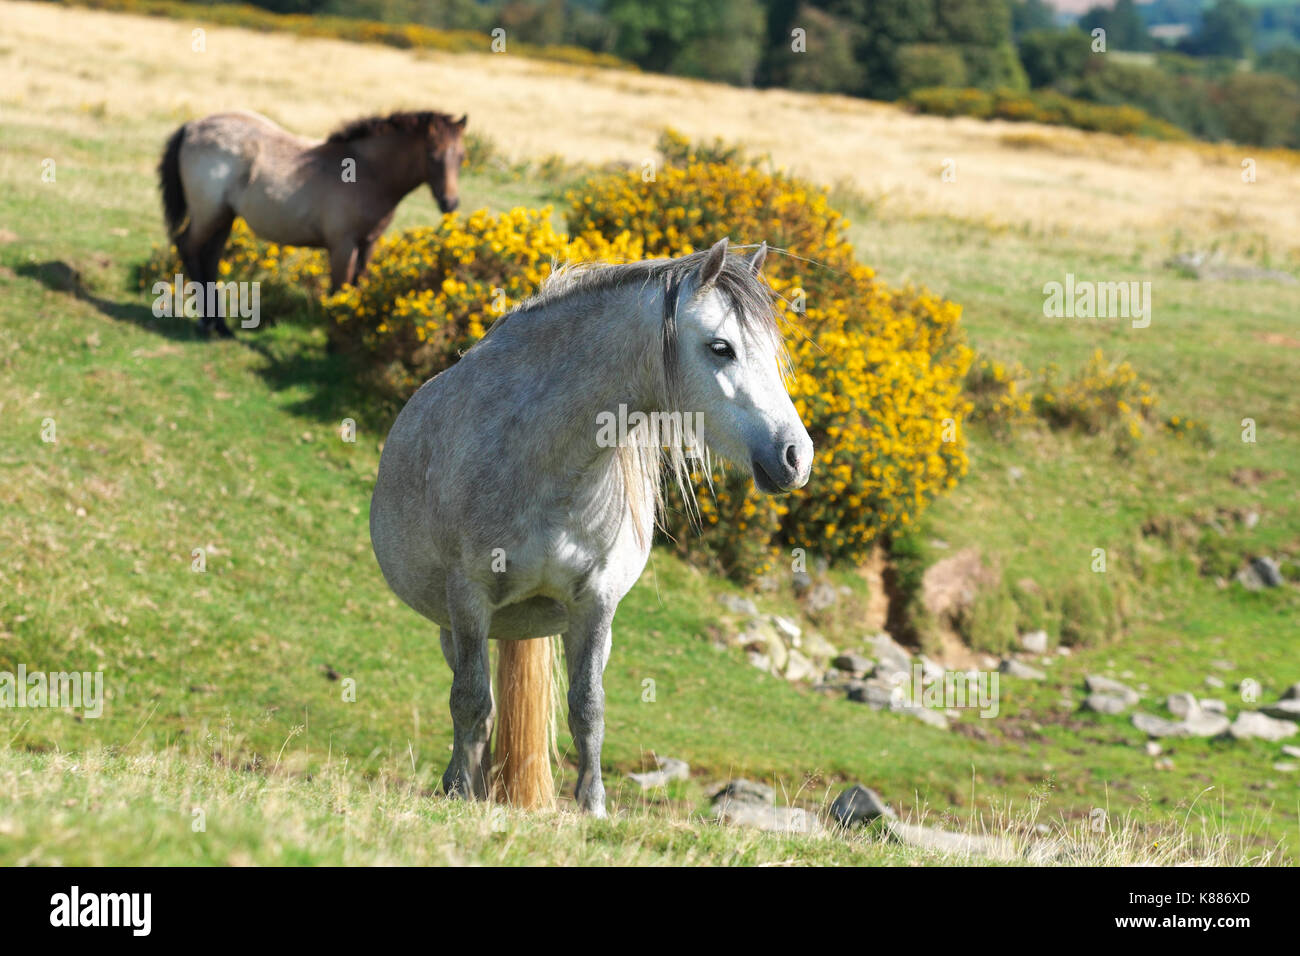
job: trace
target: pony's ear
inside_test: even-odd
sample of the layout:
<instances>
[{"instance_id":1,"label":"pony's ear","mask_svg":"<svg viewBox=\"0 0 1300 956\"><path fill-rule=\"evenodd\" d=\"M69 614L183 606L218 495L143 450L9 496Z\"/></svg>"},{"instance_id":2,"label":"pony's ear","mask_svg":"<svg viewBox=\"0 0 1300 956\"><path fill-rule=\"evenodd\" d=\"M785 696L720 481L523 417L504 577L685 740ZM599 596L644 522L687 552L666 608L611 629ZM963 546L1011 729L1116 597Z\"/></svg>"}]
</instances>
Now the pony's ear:
<instances>
[{"instance_id":1,"label":"pony's ear","mask_svg":"<svg viewBox=\"0 0 1300 956\"><path fill-rule=\"evenodd\" d=\"M711 247L697 274L697 291L702 292L712 287L720 274L723 268L728 247L728 238L724 237Z\"/></svg>"},{"instance_id":2,"label":"pony's ear","mask_svg":"<svg viewBox=\"0 0 1300 956\"><path fill-rule=\"evenodd\" d=\"M764 240L753 254L749 260L749 266L752 273L756 276L760 274L768 252L768 247Z\"/></svg>"},{"instance_id":3,"label":"pony's ear","mask_svg":"<svg viewBox=\"0 0 1300 956\"><path fill-rule=\"evenodd\" d=\"M461 118L454 121L454 125L458 127L462 130L464 130L467 124L468 118L468 114L463 114Z\"/></svg>"}]
</instances>

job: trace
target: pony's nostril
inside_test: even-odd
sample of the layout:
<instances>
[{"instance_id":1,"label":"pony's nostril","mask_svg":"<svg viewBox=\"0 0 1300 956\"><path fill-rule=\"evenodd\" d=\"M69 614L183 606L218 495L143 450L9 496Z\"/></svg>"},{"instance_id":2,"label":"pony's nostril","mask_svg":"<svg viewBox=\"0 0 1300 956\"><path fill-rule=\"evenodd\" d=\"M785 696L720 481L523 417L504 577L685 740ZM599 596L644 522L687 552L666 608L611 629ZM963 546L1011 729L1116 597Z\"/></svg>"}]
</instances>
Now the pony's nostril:
<instances>
[{"instance_id":1,"label":"pony's nostril","mask_svg":"<svg viewBox=\"0 0 1300 956\"><path fill-rule=\"evenodd\" d=\"M793 471L798 472L800 467L798 452L795 444L791 444L786 447L784 458L785 462Z\"/></svg>"}]
</instances>

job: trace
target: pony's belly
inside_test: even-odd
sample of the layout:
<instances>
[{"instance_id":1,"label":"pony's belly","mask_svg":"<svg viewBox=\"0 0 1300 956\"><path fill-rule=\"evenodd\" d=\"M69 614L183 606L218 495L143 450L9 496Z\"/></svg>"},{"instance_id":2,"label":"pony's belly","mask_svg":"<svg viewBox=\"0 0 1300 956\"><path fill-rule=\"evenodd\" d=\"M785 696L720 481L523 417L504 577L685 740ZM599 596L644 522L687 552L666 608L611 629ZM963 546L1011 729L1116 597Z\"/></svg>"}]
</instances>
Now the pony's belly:
<instances>
[{"instance_id":1,"label":"pony's belly","mask_svg":"<svg viewBox=\"0 0 1300 956\"><path fill-rule=\"evenodd\" d=\"M533 597L517 603L498 608L493 614L489 635L493 639L512 640L546 637L564 633L568 627L568 613L564 606L554 599L543 597Z\"/></svg>"}]
</instances>

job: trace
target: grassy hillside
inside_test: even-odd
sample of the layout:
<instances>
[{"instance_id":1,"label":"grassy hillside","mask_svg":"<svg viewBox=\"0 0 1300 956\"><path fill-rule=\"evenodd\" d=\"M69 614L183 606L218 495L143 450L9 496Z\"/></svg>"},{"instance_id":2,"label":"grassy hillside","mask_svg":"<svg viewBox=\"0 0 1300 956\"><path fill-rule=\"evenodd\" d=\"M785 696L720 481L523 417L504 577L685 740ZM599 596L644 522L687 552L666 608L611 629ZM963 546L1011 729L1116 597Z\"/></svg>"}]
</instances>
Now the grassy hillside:
<instances>
[{"instance_id":1,"label":"grassy hillside","mask_svg":"<svg viewBox=\"0 0 1300 956\"><path fill-rule=\"evenodd\" d=\"M1130 144L1043 129L1027 148L974 127L816 98L720 90L719 126L766 148L795 109L821 110L827 133L805 139L796 159L855 171L838 198L854 213L853 243L891 282L919 281L963 304L972 344L998 358L1077 369L1096 346L1134 363L1170 411L1207 421L1214 448L1156 440L1125 461L1104 440L1028 430L1006 440L972 434L972 475L930 512L918 542L929 558L976 544L1017 577L1058 592L1088 570L1092 548L1108 548L1114 590L1124 596L1125 639L1057 660L1044 683L1002 682L1002 716L947 732L784 684L707 640L724 586L661 551L620 610L609 671L606 761L614 822L596 825L563 815L556 831L509 814L508 839L485 810L450 806L430 794L450 747L449 676L431 628L389 594L370 554L365 520L380 444L394 413L352 386L317 330L284 324L229 342L197 342L187 326L153 317L130 272L161 237L152 170L163 136L183 118L227 106L249 106L318 133L349 112L393 107L391 83L356 83L346 99L331 92L342 68L281 71L270 63L324 64L329 42L212 31L221 69L197 68L174 48L186 25L4 3L0 39L4 147L0 161L0 669L103 670L111 698L99 721L44 710L0 711L0 860L52 862L709 861L898 862L901 850L884 844L791 840L718 830L700 821L710 784L739 773L775 782L784 799L814 807L853 779L874 786L901 812L959 828L1027 827L1034 819L1072 830L1096 808L1108 809L1125 860L1176 834L1177 859L1294 859L1300 828L1298 776L1275 771L1277 744L1182 741L1167 746L1161 771L1126 718L1076 714L1081 677L1101 671L1149 687L1151 696L1204 688L1206 675L1260 680L1265 701L1296 679L1298 599L1292 587L1251 594L1196 571L1197 546L1141 533L1152 518L1203 531L1207 512L1253 509L1260 523L1213 540L1236 555L1300 552L1293 383L1300 374L1300 287L1275 283L1198 282L1163 268L1166 253L1215 233L1238 260L1287 264L1300 239L1296 207L1279 201L1296 168L1273 167L1258 193L1226 195L1236 167L1197 148ZM356 76L401 76L446 102L481 96L471 119L513 155L640 162L658 134L659 105L698 88L688 82L577 71L464 56L425 57L347 44ZM1042 317L1042 285L1069 272L1100 279L1155 279L1152 327ZM468 208L559 202L565 178L481 170L462 179ZM602 106L551 132L516 120L522 96L488 103L487 78L547 99L581 83ZM694 777L650 802L619 780L656 752L689 760ZM995 179L938 185L937 167L896 192L889 179L917 156L955 153ZM876 121L892 131L896 153L882 168L848 154ZM434 220L427 190L401 206L395 228ZM194 801L216 808L201 839L189 827ZM1259 422L1259 442L1245 446L1238 437L1243 416ZM359 423L355 445L338 438L343 418ZM765 609L793 612L788 596L763 597ZM193 548L206 549L207 571L191 571ZM704 127L706 118L683 111L675 125ZM44 419L54 419L58 442L40 440ZM343 678L356 679L356 703L343 701ZM41 181L43 159L56 160L56 181ZM644 679L656 681L656 702L642 703ZM813 162L807 143L833 143Z\"/></svg>"}]
</instances>

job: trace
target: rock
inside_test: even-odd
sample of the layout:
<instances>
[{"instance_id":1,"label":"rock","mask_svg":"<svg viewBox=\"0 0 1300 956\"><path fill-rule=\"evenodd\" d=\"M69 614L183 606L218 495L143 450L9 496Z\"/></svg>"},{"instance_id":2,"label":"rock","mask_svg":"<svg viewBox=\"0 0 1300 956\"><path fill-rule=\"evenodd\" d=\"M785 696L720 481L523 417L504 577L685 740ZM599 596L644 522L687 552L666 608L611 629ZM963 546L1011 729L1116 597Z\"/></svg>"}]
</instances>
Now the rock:
<instances>
[{"instance_id":1,"label":"rock","mask_svg":"<svg viewBox=\"0 0 1300 956\"><path fill-rule=\"evenodd\" d=\"M769 656L756 651L747 651L747 658L751 665L765 672L771 672L772 668L772 662Z\"/></svg>"},{"instance_id":2,"label":"rock","mask_svg":"<svg viewBox=\"0 0 1300 956\"><path fill-rule=\"evenodd\" d=\"M1209 675L1204 679L1204 683L1208 686L1218 689L1222 689L1226 686L1224 681L1220 678L1213 675Z\"/></svg>"},{"instance_id":3,"label":"rock","mask_svg":"<svg viewBox=\"0 0 1300 956\"><path fill-rule=\"evenodd\" d=\"M813 583L811 576L805 571L796 571L793 575L793 589L796 596L801 596L811 588Z\"/></svg>"},{"instance_id":4,"label":"rock","mask_svg":"<svg viewBox=\"0 0 1300 956\"><path fill-rule=\"evenodd\" d=\"M1222 671L1229 672L1235 670L1235 664L1231 661L1224 659L1215 659L1210 662L1210 666Z\"/></svg>"},{"instance_id":5,"label":"rock","mask_svg":"<svg viewBox=\"0 0 1300 956\"><path fill-rule=\"evenodd\" d=\"M1148 740L1145 744L1145 751L1148 756L1157 757L1163 752L1160 744L1153 740Z\"/></svg>"},{"instance_id":6,"label":"rock","mask_svg":"<svg viewBox=\"0 0 1300 956\"><path fill-rule=\"evenodd\" d=\"M904 823L900 821L892 821L887 825L891 838L905 845L946 853L981 857L998 860L1011 860L1018 857L1014 845L1006 838L973 835L942 831L934 828Z\"/></svg>"},{"instance_id":7,"label":"rock","mask_svg":"<svg viewBox=\"0 0 1300 956\"><path fill-rule=\"evenodd\" d=\"M831 818L844 828L851 828L869 822L882 816L895 819L896 814L881 798L875 791L856 783L841 793L833 803L830 810Z\"/></svg>"},{"instance_id":8,"label":"rock","mask_svg":"<svg viewBox=\"0 0 1300 956\"><path fill-rule=\"evenodd\" d=\"M1267 715L1274 718L1290 721L1300 721L1300 700L1290 699L1284 699L1275 703L1261 706L1260 710Z\"/></svg>"},{"instance_id":9,"label":"rock","mask_svg":"<svg viewBox=\"0 0 1300 956\"><path fill-rule=\"evenodd\" d=\"M812 662L798 650L791 649L788 651L786 664L782 674L788 681L801 681L810 679L818 672Z\"/></svg>"},{"instance_id":10,"label":"rock","mask_svg":"<svg viewBox=\"0 0 1300 956\"><path fill-rule=\"evenodd\" d=\"M775 792L771 786L742 778L737 778L730 781L713 794L712 800L715 806L726 803L771 806L775 800Z\"/></svg>"},{"instance_id":11,"label":"rock","mask_svg":"<svg viewBox=\"0 0 1300 956\"><path fill-rule=\"evenodd\" d=\"M899 705L904 701L902 689L887 682L874 678L850 682L847 692L847 698L851 701L866 704L875 710L894 709L896 700Z\"/></svg>"},{"instance_id":12,"label":"rock","mask_svg":"<svg viewBox=\"0 0 1300 956\"><path fill-rule=\"evenodd\" d=\"M822 635L816 632L807 632L803 638L803 652L812 660L823 663L829 661L837 655L837 648Z\"/></svg>"},{"instance_id":13,"label":"rock","mask_svg":"<svg viewBox=\"0 0 1300 956\"><path fill-rule=\"evenodd\" d=\"M812 835L824 834L824 827L812 812L799 808L730 803L715 808L715 816L720 822L733 826L750 827L761 831Z\"/></svg>"},{"instance_id":14,"label":"rock","mask_svg":"<svg viewBox=\"0 0 1300 956\"><path fill-rule=\"evenodd\" d=\"M1022 649L1030 653L1043 654L1047 652L1049 640L1048 634L1042 630L1037 630L1020 635L1020 645Z\"/></svg>"},{"instance_id":15,"label":"rock","mask_svg":"<svg viewBox=\"0 0 1300 956\"><path fill-rule=\"evenodd\" d=\"M1167 709L1178 718L1186 718L1191 714L1201 710L1198 700L1193 694L1189 693L1169 694L1166 703Z\"/></svg>"},{"instance_id":16,"label":"rock","mask_svg":"<svg viewBox=\"0 0 1300 956\"><path fill-rule=\"evenodd\" d=\"M1087 696L1082 703L1082 709L1099 713L1112 715L1123 713L1131 705L1123 696L1109 694L1095 693Z\"/></svg>"},{"instance_id":17,"label":"rock","mask_svg":"<svg viewBox=\"0 0 1300 956\"><path fill-rule=\"evenodd\" d=\"M945 673L945 668L937 662L933 661L924 655L919 656L919 662L921 666L923 683L928 684L934 681L942 679Z\"/></svg>"},{"instance_id":18,"label":"rock","mask_svg":"<svg viewBox=\"0 0 1300 956\"><path fill-rule=\"evenodd\" d=\"M1209 737L1216 736L1227 730L1229 723L1228 719L1221 715L1204 713L1198 709L1193 715L1181 721L1172 721L1149 714L1139 713L1133 715L1132 720L1135 727L1153 737Z\"/></svg>"},{"instance_id":19,"label":"rock","mask_svg":"<svg viewBox=\"0 0 1300 956\"><path fill-rule=\"evenodd\" d=\"M686 762L679 759L668 757L656 757L658 770L644 773L632 773L627 776L635 782L644 790L648 790L664 786L669 782L673 780L689 778L689 766Z\"/></svg>"},{"instance_id":20,"label":"rock","mask_svg":"<svg viewBox=\"0 0 1300 956\"><path fill-rule=\"evenodd\" d=\"M849 652L835 656L831 663L833 667L841 671L853 673L865 673L872 669L874 662L862 655Z\"/></svg>"},{"instance_id":21,"label":"rock","mask_svg":"<svg viewBox=\"0 0 1300 956\"><path fill-rule=\"evenodd\" d=\"M1270 557L1261 556L1253 559L1249 566L1265 587L1279 587L1283 582L1283 578L1277 561Z\"/></svg>"},{"instance_id":22,"label":"rock","mask_svg":"<svg viewBox=\"0 0 1300 956\"><path fill-rule=\"evenodd\" d=\"M813 586L804 599L805 610L811 615L816 615L833 607L838 602L838 593L835 587L827 582L819 582Z\"/></svg>"},{"instance_id":23,"label":"rock","mask_svg":"<svg viewBox=\"0 0 1300 956\"><path fill-rule=\"evenodd\" d=\"M895 674L901 673L910 676L912 660L910 653L886 634L880 633L871 638L867 642L877 661L873 675L885 679Z\"/></svg>"},{"instance_id":24,"label":"rock","mask_svg":"<svg viewBox=\"0 0 1300 956\"><path fill-rule=\"evenodd\" d=\"M927 708L917 704L905 704L892 708L896 712L909 714L929 725L946 731L949 727L948 718L940 711Z\"/></svg>"},{"instance_id":25,"label":"rock","mask_svg":"<svg viewBox=\"0 0 1300 956\"><path fill-rule=\"evenodd\" d=\"M1228 735L1234 739L1248 739L1255 738L1273 741L1279 741L1295 734L1298 728L1296 723L1288 720L1281 720L1258 711L1242 711L1228 729Z\"/></svg>"},{"instance_id":26,"label":"rock","mask_svg":"<svg viewBox=\"0 0 1300 956\"><path fill-rule=\"evenodd\" d=\"M1212 698L1203 698L1199 700L1199 705L1202 710L1210 713L1223 714L1227 713L1227 707L1224 701Z\"/></svg>"},{"instance_id":27,"label":"rock","mask_svg":"<svg viewBox=\"0 0 1300 956\"><path fill-rule=\"evenodd\" d=\"M1286 756L1297 758L1300 758L1300 747L1292 745L1284 745L1282 748L1282 753Z\"/></svg>"},{"instance_id":28,"label":"rock","mask_svg":"<svg viewBox=\"0 0 1300 956\"><path fill-rule=\"evenodd\" d=\"M1006 658L1001 663L999 669L1004 674L1021 679L1041 680L1046 677L1045 672L1012 658Z\"/></svg>"},{"instance_id":29,"label":"rock","mask_svg":"<svg viewBox=\"0 0 1300 956\"><path fill-rule=\"evenodd\" d=\"M1288 689L1281 694L1281 700L1300 700L1300 682L1297 682L1289 687Z\"/></svg>"},{"instance_id":30,"label":"rock","mask_svg":"<svg viewBox=\"0 0 1300 956\"><path fill-rule=\"evenodd\" d=\"M723 594L720 599L720 603L732 613L748 617L755 617L759 615L759 609L751 599L740 595L730 594Z\"/></svg>"},{"instance_id":31,"label":"rock","mask_svg":"<svg viewBox=\"0 0 1300 956\"><path fill-rule=\"evenodd\" d=\"M1273 765L1273 769L1279 772L1288 773L1295 772L1300 769L1300 764L1289 762L1278 762Z\"/></svg>"},{"instance_id":32,"label":"rock","mask_svg":"<svg viewBox=\"0 0 1300 956\"><path fill-rule=\"evenodd\" d=\"M788 646L798 647L802 634L802 629L794 622L787 618L777 615L772 615L769 620L778 634Z\"/></svg>"},{"instance_id":33,"label":"rock","mask_svg":"<svg viewBox=\"0 0 1300 956\"><path fill-rule=\"evenodd\" d=\"M1085 687L1091 693L1098 693L1113 696L1118 696L1125 700L1129 706L1136 705L1141 699L1139 694L1131 688L1113 679L1099 675L1089 675L1085 680Z\"/></svg>"},{"instance_id":34,"label":"rock","mask_svg":"<svg viewBox=\"0 0 1300 956\"><path fill-rule=\"evenodd\" d=\"M752 619L740 637L746 649L767 658L769 663L768 669L775 673L782 673L786 665L788 653L785 644L771 625L761 619Z\"/></svg>"}]
</instances>

